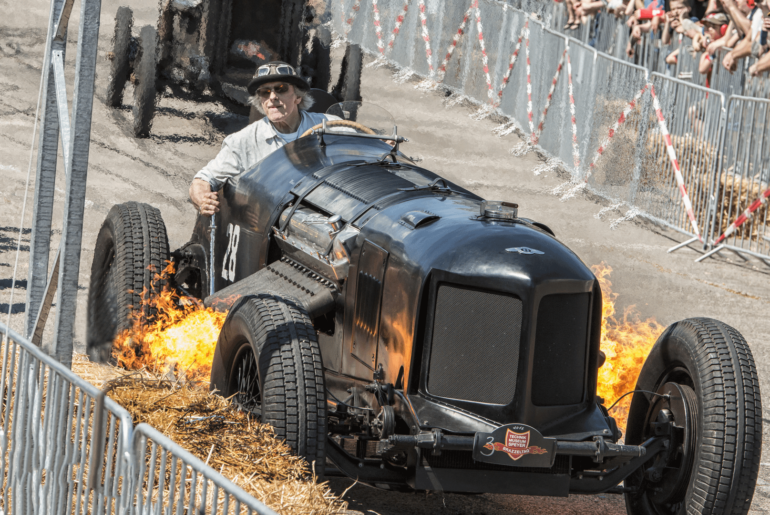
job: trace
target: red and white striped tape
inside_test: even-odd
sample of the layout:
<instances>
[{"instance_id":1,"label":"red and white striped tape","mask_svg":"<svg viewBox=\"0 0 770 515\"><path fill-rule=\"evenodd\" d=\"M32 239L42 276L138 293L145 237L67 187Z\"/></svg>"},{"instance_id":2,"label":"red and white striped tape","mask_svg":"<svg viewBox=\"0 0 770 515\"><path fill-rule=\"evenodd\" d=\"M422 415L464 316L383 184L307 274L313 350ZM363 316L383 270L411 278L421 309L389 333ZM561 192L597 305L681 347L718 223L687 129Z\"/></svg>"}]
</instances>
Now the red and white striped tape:
<instances>
[{"instance_id":1,"label":"red and white striped tape","mask_svg":"<svg viewBox=\"0 0 770 515\"><path fill-rule=\"evenodd\" d=\"M387 46L386 52L390 52L393 48L395 39L399 32L405 18L406 13L407 13L410 0L405 0L403 7L402 12L397 16L395 24L390 36Z\"/></svg>"},{"instance_id":2,"label":"red and white striped tape","mask_svg":"<svg viewBox=\"0 0 770 515\"><path fill-rule=\"evenodd\" d=\"M534 134L534 128L532 108L532 101L531 94L532 90L531 83L531 67L529 49L529 29L527 29L526 34L525 52L526 60L527 85L526 89L527 93L527 105L528 121L530 130L530 134Z\"/></svg>"},{"instance_id":3,"label":"red and white striped tape","mask_svg":"<svg viewBox=\"0 0 770 515\"><path fill-rule=\"evenodd\" d=\"M609 145L616 132L622 124L624 124L631 112L636 106L649 85L645 84L638 92L625 108L618 119L609 130L608 135L602 142L597 150L593 160L590 164L585 180L587 181L601 156Z\"/></svg>"},{"instance_id":4,"label":"red and white striped tape","mask_svg":"<svg viewBox=\"0 0 770 515\"><path fill-rule=\"evenodd\" d=\"M571 69L571 59L567 51L567 62L568 84L568 92L570 103L570 109L572 128L573 161L576 170L578 169L580 164L579 149L577 137L576 112L573 91L573 87Z\"/></svg>"},{"instance_id":5,"label":"red and white striped tape","mask_svg":"<svg viewBox=\"0 0 770 515\"><path fill-rule=\"evenodd\" d=\"M343 23L346 24L345 31L345 36L346 38L352 29L352 25L359 10L360 10L360 6L361 0L355 0L353 5L351 9L352 11L350 17L346 19L343 13ZM342 0L343 10L344 12L344 0Z\"/></svg>"},{"instance_id":6,"label":"red and white striped tape","mask_svg":"<svg viewBox=\"0 0 770 515\"><path fill-rule=\"evenodd\" d=\"M471 7L475 9L478 37L481 50L483 70L486 79L488 90L488 97L491 104L494 104L493 88L488 65L488 56L486 52L481 19L481 13L478 4L478 0L474 0L474 1Z\"/></svg>"},{"instance_id":7,"label":"red and white striped tape","mask_svg":"<svg viewBox=\"0 0 770 515\"><path fill-rule=\"evenodd\" d=\"M657 116L660 129L666 143L668 155L675 173L675 177L685 206L686 211L695 234L701 242L703 241L695 217L690 199L679 166L676 154L672 144L671 138L667 128L660 104L654 90L654 85L650 83L650 91L652 96L654 108Z\"/></svg>"},{"instance_id":8,"label":"red and white striped tape","mask_svg":"<svg viewBox=\"0 0 770 515\"><path fill-rule=\"evenodd\" d=\"M473 5L471 5L464 15L463 19L448 48L445 56L438 70L438 82L442 82L446 73L446 67L460 39L464 33L468 20L473 11Z\"/></svg>"},{"instance_id":9,"label":"red and white striped tape","mask_svg":"<svg viewBox=\"0 0 770 515\"><path fill-rule=\"evenodd\" d=\"M725 239L732 235L738 227L747 221L752 219L756 211L762 206L766 205L770 196L770 188L768 188L734 221L716 241L714 244L717 245Z\"/></svg>"},{"instance_id":10,"label":"red and white striped tape","mask_svg":"<svg viewBox=\"0 0 770 515\"><path fill-rule=\"evenodd\" d=\"M373 15L374 21L373 21L376 34L377 38L377 46L379 51L381 55L384 55L384 44L382 38L382 31L380 19L380 14L378 6L378 0L372 0Z\"/></svg>"},{"instance_id":11,"label":"red and white striped tape","mask_svg":"<svg viewBox=\"0 0 770 515\"><path fill-rule=\"evenodd\" d=\"M433 76L434 72L432 61L432 53L430 45L430 38L427 25L426 9L424 0L420 0L419 5L419 12L421 24L422 36L425 43L426 53L426 58L428 65L430 76Z\"/></svg>"},{"instance_id":12,"label":"red and white striped tape","mask_svg":"<svg viewBox=\"0 0 770 515\"><path fill-rule=\"evenodd\" d=\"M503 92L509 80L516 61L520 50L522 40L526 30L528 30L528 24L529 20L527 20L520 31L518 39L514 51L511 56L508 68L503 78L500 88L498 92L498 106L500 105L502 98Z\"/></svg>"},{"instance_id":13,"label":"red and white striped tape","mask_svg":"<svg viewBox=\"0 0 770 515\"><path fill-rule=\"evenodd\" d=\"M538 125L536 132L532 133L531 140L532 145L537 145L544 126L545 119L550 106L553 94L555 90L558 79L563 66L564 59L567 51L566 47L557 65L557 69L553 78L551 86L548 93L543 111L541 115L541 119Z\"/></svg>"}]
</instances>

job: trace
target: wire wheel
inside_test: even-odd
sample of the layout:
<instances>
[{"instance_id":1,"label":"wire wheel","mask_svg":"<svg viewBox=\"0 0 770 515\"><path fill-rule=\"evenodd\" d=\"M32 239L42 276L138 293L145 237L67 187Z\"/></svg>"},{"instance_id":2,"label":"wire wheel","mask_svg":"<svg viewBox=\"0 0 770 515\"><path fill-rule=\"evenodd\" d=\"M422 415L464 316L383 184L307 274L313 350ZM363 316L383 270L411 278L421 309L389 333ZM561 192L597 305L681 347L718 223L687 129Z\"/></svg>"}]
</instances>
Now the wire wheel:
<instances>
[{"instance_id":1,"label":"wire wheel","mask_svg":"<svg viewBox=\"0 0 770 515\"><path fill-rule=\"evenodd\" d=\"M234 383L230 389L237 392L233 398L233 402L237 405L244 411L255 415L257 419L261 419L262 411L262 399L258 373L256 362L253 351L250 344L247 341L241 348L235 360L235 371L231 378Z\"/></svg>"}]
</instances>

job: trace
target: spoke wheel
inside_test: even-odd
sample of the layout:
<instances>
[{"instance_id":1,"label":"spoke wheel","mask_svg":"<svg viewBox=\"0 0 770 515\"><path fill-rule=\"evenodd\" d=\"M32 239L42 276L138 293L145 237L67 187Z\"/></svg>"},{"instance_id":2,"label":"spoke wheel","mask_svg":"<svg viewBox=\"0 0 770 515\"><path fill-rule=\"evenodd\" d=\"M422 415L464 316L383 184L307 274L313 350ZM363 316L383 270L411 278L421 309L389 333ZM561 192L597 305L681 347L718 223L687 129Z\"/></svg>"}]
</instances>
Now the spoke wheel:
<instances>
[{"instance_id":1,"label":"spoke wheel","mask_svg":"<svg viewBox=\"0 0 770 515\"><path fill-rule=\"evenodd\" d=\"M232 401L244 411L255 415L257 419L261 419L262 411L262 399L258 373L256 362L253 351L249 343L245 342L239 351L234 361L234 371L231 377L231 391L237 391Z\"/></svg>"}]
</instances>

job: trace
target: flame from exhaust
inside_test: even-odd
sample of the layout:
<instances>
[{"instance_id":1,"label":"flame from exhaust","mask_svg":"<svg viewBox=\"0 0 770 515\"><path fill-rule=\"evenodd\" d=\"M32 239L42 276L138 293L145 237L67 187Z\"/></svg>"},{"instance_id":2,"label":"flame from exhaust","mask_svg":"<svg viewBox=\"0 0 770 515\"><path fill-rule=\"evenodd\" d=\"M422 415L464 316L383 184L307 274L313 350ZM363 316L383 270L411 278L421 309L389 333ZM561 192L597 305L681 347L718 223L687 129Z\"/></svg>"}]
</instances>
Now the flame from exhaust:
<instances>
[{"instance_id":1,"label":"flame from exhaust","mask_svg":"<svg viewBox=\"0 0 770 515\"><path fill-rule=\"evenodd\" d=\"M606 355L606 362L599 370L597 388L597 395L603 398L607 407L611 406L620 396L634 389L645 359L665 327L652 318L641 320L640 316L633 305L627 307L619 319L615 317L615 301L619 295L611 290L612 283L608 280L613 269L603 262L591 267L601 286L603 299L601 349ZM624 433L632 396L630 395L621 400L610 413L615 419L619 427Z\"/></svg>"},{"instance_id":2,"label":"flame from exhaust","mask_svg":"<svg viewBox=\"0 0 770 515\"><path fill-rule=\"evenodd\" d=\"M161 291L147 290L142 291L142 306L156 312L149 324L142 314L142 310L137 310L132 318L132 327L117 336L113 344L113 353L118 365L130 370L136 370L144 367L153 372L163 374L170 372L190 380L208 381L217 340L227 314L204 307L198 299L187 297L182 297L174 290L166 288ZM160 274L156 274L156 282L164 281L175 272L171 262Z\"/></svg>"}]
</instances>

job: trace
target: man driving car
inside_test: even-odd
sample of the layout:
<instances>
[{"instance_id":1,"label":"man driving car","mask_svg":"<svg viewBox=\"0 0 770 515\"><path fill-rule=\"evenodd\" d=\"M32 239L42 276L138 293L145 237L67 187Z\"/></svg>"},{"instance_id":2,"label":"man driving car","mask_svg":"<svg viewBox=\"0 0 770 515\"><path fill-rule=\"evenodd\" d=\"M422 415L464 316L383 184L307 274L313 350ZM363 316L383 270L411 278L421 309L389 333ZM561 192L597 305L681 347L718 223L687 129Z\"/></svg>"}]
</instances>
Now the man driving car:
<instances>
[{"instance_id":1,"label":"man driving car","mask_svg":"<svg viewBox=\"0 0 770 515\"><path fill-rule=\"evenodd\" d=\"M217 156L195 175L189 190L190 199L202 215L211 215L219 211L218 191L227 180L249 169L272 152L295 140L312 127L326 120L338 120L336 116L307 112L314 103L308 85L288 63L275 61L259 67L248 87L252 103L265 117L241 130L226 137Z\"/></svg>"}]
</instances>

